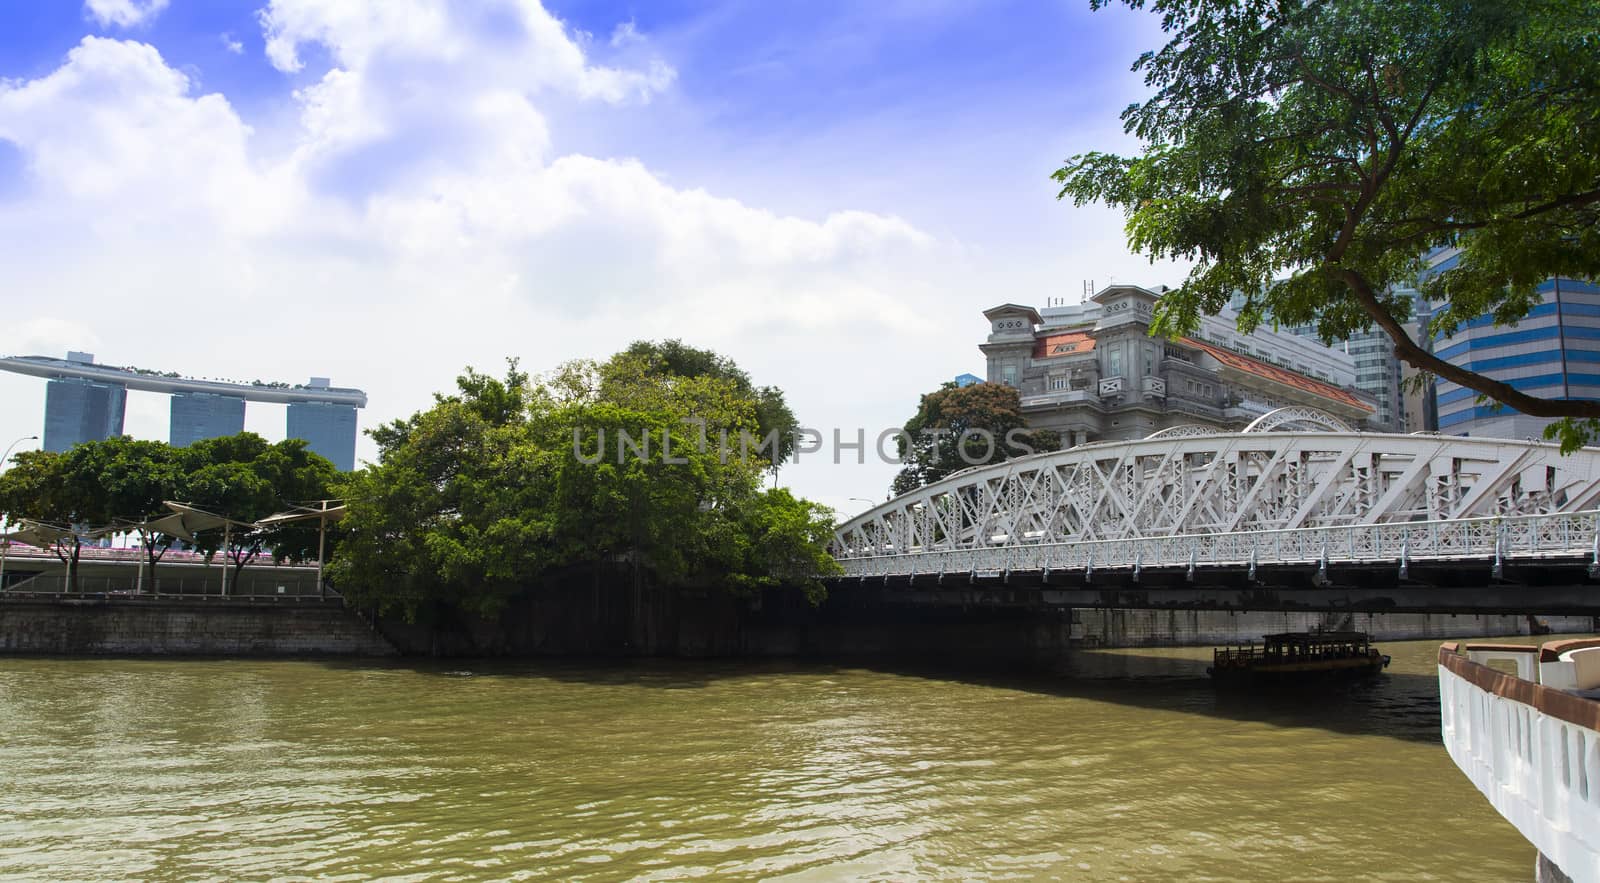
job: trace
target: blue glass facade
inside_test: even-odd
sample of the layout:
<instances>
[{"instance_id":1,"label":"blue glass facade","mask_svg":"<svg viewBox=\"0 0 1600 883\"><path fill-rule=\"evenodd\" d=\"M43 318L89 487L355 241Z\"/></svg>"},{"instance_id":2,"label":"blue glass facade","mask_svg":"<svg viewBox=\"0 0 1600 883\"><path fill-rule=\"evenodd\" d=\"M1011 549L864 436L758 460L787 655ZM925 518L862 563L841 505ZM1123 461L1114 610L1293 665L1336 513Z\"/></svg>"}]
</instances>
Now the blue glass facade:
<instances>
[{"instance_id":1,"label":"blue glass facade","mask_svg":"<svg viewBox=\"0 0 1600 883\"><path fill-rule=\"evenodd\" d=\"M77 378L55 378L47 382L43 447L45 451L64 452L78 444L122 435L126 404L126 388L120 385Z\"/></svg>"},{"instance_id":2,"label":"blue glass facade","mask_svg":"<svg viewBox=\"0 0 1600 883\"><path fill-rule=\"evenodd\" d=\"M1536 287L1542 301L1514 326L1496 326L1491 315L1468 321L1452 335L1434 340L1434 352L1445 360L1506 383L1519 390L1545 398L1600 399L1600 284L1556 277ZM1518 438L1539 435L1550 420L1530 417L1492 402L1480 402L1477 392L1440 379L1434 389L1439 431L1450 434ZM1434 261L1432 271L1446 270L1456 262L1456 255L1448 252Z\"/></svg>"},{"instance_id":3,"label":"blue glass facade","mask_svg":"<svg viewBox=\"0 0 1600 883\"><path fill-rule=\"evenodd\" d=\"M306 440L311 450L325 457L341 470L348 471L353 469L357 431L356 411L354 407L326 403L298 402L287 406L287 437Z\"/></svg>"},{"instance_id":4,"label":"blue glass facade","mask_svg":"<svg viewBox=\"0 0 1600 883\"><path fill-rule=\"evenodd\" d=\"M238 434L244 430L245 400L239 397L202 393L173 393L170 402L169 443L175 446L185 446L204 439Z\"/></svg>"}]
</instances>

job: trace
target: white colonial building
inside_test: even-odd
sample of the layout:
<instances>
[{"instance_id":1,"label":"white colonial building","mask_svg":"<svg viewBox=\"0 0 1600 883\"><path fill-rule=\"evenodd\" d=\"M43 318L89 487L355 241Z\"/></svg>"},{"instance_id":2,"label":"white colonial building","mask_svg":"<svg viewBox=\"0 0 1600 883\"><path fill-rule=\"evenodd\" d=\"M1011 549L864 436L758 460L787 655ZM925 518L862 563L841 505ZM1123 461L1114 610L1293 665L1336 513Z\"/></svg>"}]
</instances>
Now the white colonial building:
<instances>
[{"instance_id":1,"label":"white colonial building","mask_svg":"<svg viewBox=\"0 0 1600 883\"><path fill-rule=\"evenodd\" d=\"M1149 336L1149 327L1159 293L1138 286L1117 285L1105 288L1086 303L1045 308L1006 304L984 311L991 332L980 348L987 358L987 380L1017 387L1029 426L1059 431L1065 445L1140 438L1158 430L1185 423L1237 430L1268 411L1285 406L1310 406L1358 426L1375 413L1374 399L1354 388L1356 373L1353 358L1315 340L1264 329L1241 335L1232 312L1206 318L1195 335L1173 341Z\"/></svg>"}]
</instances>

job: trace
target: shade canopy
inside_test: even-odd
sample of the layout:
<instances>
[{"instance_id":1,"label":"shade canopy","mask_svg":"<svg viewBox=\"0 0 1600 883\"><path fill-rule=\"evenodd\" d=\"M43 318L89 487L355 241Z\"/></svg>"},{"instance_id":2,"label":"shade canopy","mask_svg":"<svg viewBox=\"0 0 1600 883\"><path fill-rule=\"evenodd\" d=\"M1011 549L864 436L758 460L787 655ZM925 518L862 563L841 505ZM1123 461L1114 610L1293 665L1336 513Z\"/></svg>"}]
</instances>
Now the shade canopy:
<instances>
[{"instance_id":1,"label":"shade canopy","mask_svg":"<svg viewBox=\"0 0 1600 883\"><path fill-rule=\"evenodd\" d=\"M292 510L271 515L256 521L255 526L262 528L270 528L303 521L335 521L343 518L347 510L345 505L336 501L322 501L319 505L325 508L297 507Z\"/></svg>"},{"instance_id":2,"label":"shade canopy","mask_svg":"<svg viewBox=\"0 0 1600 883\"><path fill-rule=\"evenodd\" d=\"M73 535L73 530L39 522L21 521L18 530L0 536L3 540L41 548L48 548L56 543Z\"/></svg>"},{"instance_id":3,"label":"shade canopy","mask_svg":"<svg viewBox=\"0 0 1600 883\"><path fill-rule=\"evenodd\" d=\"M149 532L155 532L177 537L189 542L195 542L197 532L228 526L249 528L253 525L201 510L187 504L166 500L163 505L173 513L143 522L133 527Z\"/></svg>"}]
</instances>

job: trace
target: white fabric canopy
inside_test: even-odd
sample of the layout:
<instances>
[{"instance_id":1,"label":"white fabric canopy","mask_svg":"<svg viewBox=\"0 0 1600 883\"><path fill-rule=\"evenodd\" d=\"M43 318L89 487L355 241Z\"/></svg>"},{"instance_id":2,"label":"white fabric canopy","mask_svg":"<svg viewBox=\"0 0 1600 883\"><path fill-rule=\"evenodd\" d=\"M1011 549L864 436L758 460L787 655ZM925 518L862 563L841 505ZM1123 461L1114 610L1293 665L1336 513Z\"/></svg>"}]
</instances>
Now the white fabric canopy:
<instances>
[{"instance_id":1,"label":"white fabric canopy","mask_svg":"<svg viewBox=\"0 0 1600 883\"><path fill-rule=\"evenodd\" d=\"M329 508L317 509L306 507L298 507L294 510L273 514L255 522L256 527L267 528L302 521L322 520L333 521L343 518L346 513L345 504L329 505L332 501L325 501L321 504Z\"/></svg>"},{"instance_id":2,"label":"white fabric canopy","mask_svg":"<svg viewBox=\"0 0 1600 883\"><path fill-rule=\"evenodd\" d=\"M20 529L8 534L0 535L0 539L44 549L63 539L73 536L71 530L41 523L22 521L20 525Z\"/></svg>"}]
</instances>

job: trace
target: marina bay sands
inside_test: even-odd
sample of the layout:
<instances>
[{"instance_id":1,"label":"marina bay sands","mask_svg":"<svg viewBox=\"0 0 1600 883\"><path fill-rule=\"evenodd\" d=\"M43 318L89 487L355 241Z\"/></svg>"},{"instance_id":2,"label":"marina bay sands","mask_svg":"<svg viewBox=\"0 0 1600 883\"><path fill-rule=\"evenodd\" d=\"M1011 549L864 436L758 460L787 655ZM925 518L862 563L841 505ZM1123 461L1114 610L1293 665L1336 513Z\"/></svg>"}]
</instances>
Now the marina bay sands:
<instances>
[{"instance_id":1,"label":"marina bay sands","mask_svg":"<svg viewBox=\"0 0 1600 883\"><path fill-rule=\"evenodd\" d=\"M0 370L47 379L42 448L59 453L81 443L115 437L123 433L127 391L134 390L170 395L170 443L181 447L202 439L238 434L244 429L246 401L287 405L286 437L304 439L312 450L346 471L354 469L358 409L367 406L367 394L359 389L334 387L328 378L313 377L306 384L219 381L95 363L94 354L72 351L65 359L42 356L0 357Z\"/></svg>"}]
</instances>

